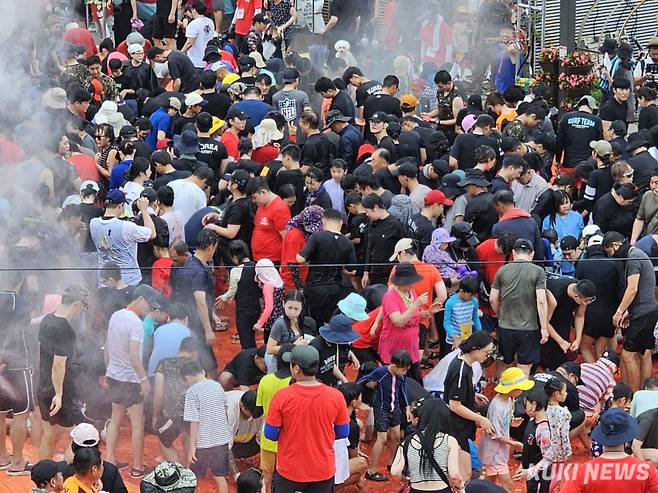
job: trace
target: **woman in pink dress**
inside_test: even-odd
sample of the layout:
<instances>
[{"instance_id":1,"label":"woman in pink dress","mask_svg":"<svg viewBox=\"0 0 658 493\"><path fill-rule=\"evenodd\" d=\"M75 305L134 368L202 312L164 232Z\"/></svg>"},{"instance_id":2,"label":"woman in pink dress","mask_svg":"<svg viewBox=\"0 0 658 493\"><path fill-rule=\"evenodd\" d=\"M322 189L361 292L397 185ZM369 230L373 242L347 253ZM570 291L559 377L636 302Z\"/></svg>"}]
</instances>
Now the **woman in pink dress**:
<instances>
[{"instance_id":1,"label":"woman in pink dress","mask_svg":"<svg viewBox=\"0 0 658 493\"><path fill-rule=\"evenodd\" d=\"M420 372L419 325L422 318L426 318L440 309L439 305L432 304L426 312L420 309L428 301L427 294L417 296L413 289L414 284L423 279L417 272L413 264L404 262L397 265L395 273L391 278L393 285L385 294L382 301L382 329L379 340L378 352L382 361L386 364L390 363L392 354L399 350L406 350L411 355L413 364L407 375L422 383Z\"/></svg>"}]
</instances>

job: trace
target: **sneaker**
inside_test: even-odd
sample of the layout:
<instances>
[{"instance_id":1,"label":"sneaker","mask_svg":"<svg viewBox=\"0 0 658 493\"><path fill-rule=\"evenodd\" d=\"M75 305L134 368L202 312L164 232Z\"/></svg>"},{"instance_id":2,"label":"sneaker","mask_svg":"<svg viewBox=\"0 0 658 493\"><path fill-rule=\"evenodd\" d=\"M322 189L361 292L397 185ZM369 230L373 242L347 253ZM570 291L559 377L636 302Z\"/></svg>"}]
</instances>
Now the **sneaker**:
<instances>
[{"instance_id":1,"label":"sneaker","mask_svg":"<svg viewBox=\"0 0 658 493\"><path fill-rule=\"evenodd\" d=\"M130 476L133 479L141 479L151 472L152 469L147 467L143 467L145 468L141 470L135 468L131 469Z\"/></svg>"},{"instance_id":2,"label":"sneaker","mask_svg":"<svg viewBox=\"0 0 658 493\"><path fill-rule=\"evenodd\" d=\"M388 477L378 471L375 472L367 471L364 477L368 480L376 482L384 482L388 481Z\"/></svg>"}]
</instances>

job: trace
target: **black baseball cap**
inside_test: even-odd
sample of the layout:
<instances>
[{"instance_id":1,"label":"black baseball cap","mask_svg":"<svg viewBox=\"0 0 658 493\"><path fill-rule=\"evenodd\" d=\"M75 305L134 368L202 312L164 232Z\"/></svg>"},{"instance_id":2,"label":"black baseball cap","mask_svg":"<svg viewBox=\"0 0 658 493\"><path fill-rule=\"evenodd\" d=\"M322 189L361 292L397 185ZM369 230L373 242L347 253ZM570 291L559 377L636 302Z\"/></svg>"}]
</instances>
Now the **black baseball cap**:
<instances>
[{"instance_id":1,"label":"black baseball cap","mask_svg":"<svg viewBox=\"0 0 658 493\"><path fill-rule=\"evenodd\" d=\"M579 243L578 239L573 236L569 235L566 235L561 239L560 244L560 248L563 250L574 250L578 248L579 244Z\"/></svg>"},{"instance_id":2,"label":"black baseball cap","mask_svg":"<svg viewBox=\"0 0 658 493\"><path fill-rule=\"evenodd\" d=\"M51 460L41 460L32 467L31 474L31 479L37 487L41 487L55 477L59 472L63 473L65 469L65 464L55 462Z\"/></svg>"},{"instance_id":3,"label":"black baseball cap","mask_svg":"<svg viewBox=\"0 0 658 493\"><path fill-rule=\"evenodd\" d=\"M574 361L567 361L559 366L564 369L567 373L575 375L578 379L577 385L583 385L583 381L581 379L581 369L579 364Z\"/></svg>"},{"instance_id":4,"label":"black baseball cap","mask_svg":"<svg viewBox=\"0 0 658 493\"><path fill-rule=\"evenodd\" d=\"M522 250L530 252L534 252L534 247L532 243L528 240L524 238L520 238L515 241L513 245L513 250Z\"/></svg>"},{"instance_id":5,"label":"black baseball cap","mask_svg":"<svg viewBox=\"0 0 658 493\"><path fill-rule=\"evenodd\" d=\"M282 76L284 84L285 83L290 83L294 82L300 78L300 74L299 73L296 69L292 68L289 68L284 70Z\"/></svg>"},{"instance_id":6,"label":"black baseball cap","mask_svg":"<svg viewBox=\"0 0 658 493\"><path fill-rule=\"evenodd\" d=\"M388 122L388 114L382 111L377 111L370 117L369 121L382 122Z\"/></svg>"},{"instance_id":7,"label":"black baseball cap","mask_svg":"<svg viewBox=\"0 0 658 493\"><path fill-rule=\"evenodd\" d=\"M238 58L238 66L248 68L252 68L256 67L256 61L253 57L247 56L242 56Z\"/></svg>"},{"instance_id":8,"label":"black baseball cap","mask_svg":"<svg viewBox=\"0 0 658 493\"><path fill-rule=\"evenodd\" d=\"M226 122L235 118L239 118L241 120L247 120L248 118L246 114L242 111L237 108L231 108L227 113L226 118Z\"/></svg>"}]
</instances>

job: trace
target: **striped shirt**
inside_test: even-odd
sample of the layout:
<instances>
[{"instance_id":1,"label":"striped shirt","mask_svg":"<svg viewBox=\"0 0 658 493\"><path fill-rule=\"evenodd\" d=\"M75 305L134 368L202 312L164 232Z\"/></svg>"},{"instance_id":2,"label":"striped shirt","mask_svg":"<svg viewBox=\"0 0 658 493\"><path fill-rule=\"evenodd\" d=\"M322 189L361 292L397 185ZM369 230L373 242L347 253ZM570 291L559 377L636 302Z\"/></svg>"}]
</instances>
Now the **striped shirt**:
<instances>
[{"instance_id":1,"label":"striped shirt","mask_svg":"<svg viewBox=\"0 0 658 493\"><path fill-rule=\"evenodd\" d=\"M606 359L602 358L593 363L584 363L580 364L582 385L577 386L581 408L586 412L592 413L602 398L607 397L611 394L612 390L616 383L613 374L616 370L615 365Z\"/></svg>"},{"instance_id":2,"label":"striped shirt","mask_svg":"<svg viewBox=\"0 0 658 493\"><path fill-rule=\"evenodd\" d=\"M219 383L210 379L205 379L190 386L185 395L185 402L183 419L187 422L198 422L198 430L196 444L196 449L206 449L231 443L231 433L229 429L225 392Z\"/></svg>"},{"instance_id":3,"label":"striped shirt","mask_svg":"<svg viewBox=\"0 0 658 493\"><path fill-rule=\"evenodd\" d=\"M444 326L446 333L446 342L451 345L456 337L457 340L468 338L473 331L481 330L481 325L478 313L478 299L474 296L470 301L465 301L460 298L456 292L448 300L445 305L444 322Z\"/></svg>"}]
</instances>

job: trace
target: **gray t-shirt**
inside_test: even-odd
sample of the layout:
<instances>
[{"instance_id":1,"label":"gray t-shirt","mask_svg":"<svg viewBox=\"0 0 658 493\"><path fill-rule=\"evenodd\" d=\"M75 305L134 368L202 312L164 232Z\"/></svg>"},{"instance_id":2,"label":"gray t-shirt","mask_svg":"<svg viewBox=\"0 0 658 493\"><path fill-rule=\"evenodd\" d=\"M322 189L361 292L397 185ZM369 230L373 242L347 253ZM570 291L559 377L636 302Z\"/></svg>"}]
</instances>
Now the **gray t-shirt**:
<instances>
[{"instance_id":1,"label":"gray t-shirt","mask_svg":"<svg viewBox=\"0 0 658 493\"><path fill-rule=\"evenodd\" d=\"M658 233L658 200L653 191L647 191L642 197L637 214L637 219L644 221L644 233L653 235Z\"/></svg>"},{"instance_id":2,"label":"gray t-shirt","mask_svg":"<svg viewBox=\"0 0 658 493\"><path fill-rule=\"evenodd\" d=\"M269 337L273 339L278 342L278 345L281 345L289 343L293 343L299 337L296 337L291 329L289 329L283 317L279 317L272 326L271 331Z\"/></svg>"},{"instance_id":3,"label":"gray t-shirt","mask_svg":"<svg viewBox=\"0 0 658 493\"><path fill-rule=\"evenodd\" d=\"M465 214L466 206L470 197L468 194L465 193L454 199L454 203L447 211L445 215L445 219L443 227L449 231L455 223L455 217L459 216L463 217Z\"/></svg>"},{"instance_id":4,"label":"gray t-shirt","mask_svg":"<svg viewBox=\"0 0 658 493\"><path fill-rule=\"evenodd\" d=\"M421 211L425 205L425 196L432 190L427 186L420 183L414 190L409 193L410 201L415 204Z\"/></svg>"},{"instance_id":5,"label":"gray t-shirt","mask_svg":"<svg viewBox=\"0 0 658 493\"><path fill-rule=\"evenodd\" d=\"M302 91L294 89L295 90L281 90L274 94L272 98L272 104L275 109L276 110L283 115L287 122L293 122L298 127L297 134L297 142L300 142L302 137L301 130L299 127L299 118L305 107L309 107L309 99L307 94Z\"/></svg>"},{"instance_id":6,"label":"gray t-shirt","mask_svg":"<svg viewBox=\"0 0 658 493\"><path fill-rule=\"evenodd\" d=\"M499 290L501 294L501 303L499 321L499 327L514 330L534 331L539 329L536 290L541 289L546 289L546 273L541 267L526 261L518 261L504 265L497 273L494 279L492 287Z\"/></svg>"},{"instance_id":7,"label":"gray t-shirt","mask_svg":"<svg viewBox=\"0 0 658 493\"><path fill-rule=\"evenodd\" d=\"M647 314L658 307L655 296L656 280L652 262L646 254L638 248L633 247L629 249L628 258L630 259L625 262L625 274L627 278L636 274L640 275L637 293L629 308L630 318L636 318Z\"/></svg>"}]
</instances>

